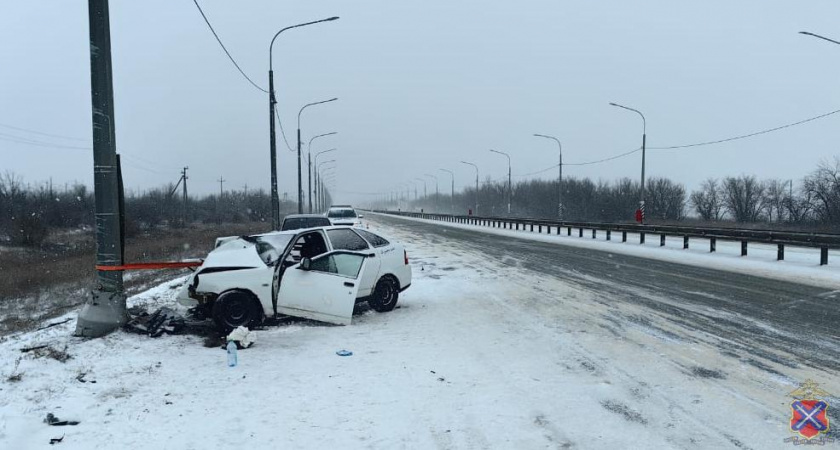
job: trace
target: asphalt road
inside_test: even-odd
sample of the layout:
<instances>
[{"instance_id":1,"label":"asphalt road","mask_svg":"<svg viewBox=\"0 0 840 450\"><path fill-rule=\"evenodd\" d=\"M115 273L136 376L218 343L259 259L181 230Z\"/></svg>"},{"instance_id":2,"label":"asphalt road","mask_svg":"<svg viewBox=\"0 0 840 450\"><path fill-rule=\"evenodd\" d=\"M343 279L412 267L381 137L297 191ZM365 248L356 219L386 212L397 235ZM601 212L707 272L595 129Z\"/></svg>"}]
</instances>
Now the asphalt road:
<instances>
[{"instance_id":1,"label":"asphalt road","mask_svg":"<svg viewBox=\"0 0 840 450\"><path fill-rule=\"evenodd\" d=\"M374 219L390 226L421 234L426 238L446 243L468 244L471 248L499 261L514 258L518 267L556 278L584 289L597 292L604 302L632 302L647 309L651 315L666 319L677 327L693 331L696 336L709 336L705 341L719 347L720 353L774 374L781 374L765 362L771 361L784 367L797 368L814 368L834 372L840 371L840 310L838 306L840 291L712 269L660 261L578 247L548 244L528 239L512 238L388 216L378 216ZM650 322L643 316L621 318L651 326Z\"/></svg>"}]
</instances>

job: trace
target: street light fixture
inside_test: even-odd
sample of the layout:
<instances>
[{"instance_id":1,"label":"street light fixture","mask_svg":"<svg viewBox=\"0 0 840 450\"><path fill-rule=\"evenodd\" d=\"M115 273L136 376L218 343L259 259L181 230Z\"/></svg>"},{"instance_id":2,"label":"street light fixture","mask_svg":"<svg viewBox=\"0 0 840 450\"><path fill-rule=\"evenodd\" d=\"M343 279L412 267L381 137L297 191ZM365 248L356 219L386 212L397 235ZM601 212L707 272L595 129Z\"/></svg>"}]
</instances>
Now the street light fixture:
<instances>
[{"instance_id":1,"label":"street light fixture","mask_svg":"<svg viewBox=\"0 0 840 450\"><path fill-rule=\"evenodd\" d=\"M318 138L337 134L337 131L328 133L317 135L313 137L309 140L308 147L308 156L307 160L308 168L308 187L307 194L309 206L309 213L312 214L312 195L313 191L312 180L313 173L312 172L312 163L311 146L313 141Z\"/></svg>"},{"instance_id":2,"label":"street light fixture","mask_svg":"<svg viewBox=\"0 0 840 450\"><path fill-rule=\"evenodd\" d=\"M450 209L451 209L450 213L454 215L454 172L450 170L440 168L439 171L443 171L449 173L451 177L451 196Z\"/></svg>"},{"instance_id":3,"label":"street light fixture","mask_svg":"<svg viewBox=\"0 0 840 450\"><path fill-rule=\"evenodd\" d=\"M640 213L638 219L641 224L645 224L645 161L646 131L646 120L644 115L638 110L614 103L610 103L610 105L637 113L642 118L643 122L642 156L641 177L640 209L639 209Z\"/></svg>"},{"instance_id":4,"label":"street light fixture","mask_svg":"<svg viewBox=\"0 0 840 450\"><path fill-rule=\"evenodd\" d=\"M534 137L540 137L554 140L558 145L559 152L558 177L558 185L557 192L558 204L558 208L557 212L559 220L562 220L562 187L562 146L561 142L555 137L547 135L539 134L534 133Z\"/></svg>"},{"instance_id":5,"label":"street light fixture","mask_svg":"<svg viewBox=\"0 0 840 450\"><path fill-rule=\"evenodd\" d=\"M301 116L304 110L308 107L331 102L338 100L338 98L331 98L331 99L310 103L303 106L299 111L297 123L297 148L298 180L298 213L303 214L303 196L302 181L301 158L301 125L300 127Z\"/></svg>"},{"instance_id":6,"label":"street light fixture","mask_svg":"<svg viewBox=\"0 0 840 450\"><path fill-rule=\"evenodd\" d=\"M478 215L478 203L479 193L478 195L479 189L479 171L478 166L473 163L467 162L462 160L461 163L473 166L476 172L475 187L475 204L474 215Z\"/></svg>"},{"instance_id":7,"label":"street light fixture","mask_svg":"<svg viewBox=\"0 0 840 450\"><path fill-rule=\"evenodd\" d=\"M800 31L799 34L815 37L836 44L840 45L840 41L837 41L817 34L805 31Z\"/></svg>"},{"instance_id":8,"label":"street light fixture","mask_svg":"<svg viewBox=\"0 0 840 450\"><path fill-rule=\"evenodd\" d=\"M277 187L277 166L276 143L275 120L275 111L276 97L274 89L273 72L273 45L278 36L285 31L291 29L339 19L337 16L316 21L304 23L287 27L282 29L275 34L270 43L269 52L269 95L270 135L271 194L272 212L272 229L276 230L279 226L279 197Z\"/></svg>"},{"instance_id":9,"label":"street light fixture","mask_svg":"<svg viewBox=\"0 0 840 450\"><path fill-rule=\"evenodd\" d=\"M507 157L508 161L508 206L508 215L512 214L511 213L511 200L512 196L511 175L511 162L509 154L502 152L496 150L490 149L490 152L496 153Z\"/></svg>"}]
</instances>

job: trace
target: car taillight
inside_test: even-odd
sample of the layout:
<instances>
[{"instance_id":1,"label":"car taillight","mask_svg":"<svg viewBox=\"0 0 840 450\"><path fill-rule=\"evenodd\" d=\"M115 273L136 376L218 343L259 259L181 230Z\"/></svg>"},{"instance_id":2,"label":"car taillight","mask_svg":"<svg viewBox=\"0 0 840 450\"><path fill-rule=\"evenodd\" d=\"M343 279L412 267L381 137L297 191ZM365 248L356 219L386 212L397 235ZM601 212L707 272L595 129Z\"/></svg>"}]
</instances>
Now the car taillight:
<instances>
[{"instance_id":1,"label":"car taillight","mask_svg":"<svg viewBox=\"0 0 840 450\"><path fill-rule=\"evenodd\" d=\"M406 249L405 251L404 249L404 264L407 265L409 264L407 253Z\"/></svg>"}]
</instances>

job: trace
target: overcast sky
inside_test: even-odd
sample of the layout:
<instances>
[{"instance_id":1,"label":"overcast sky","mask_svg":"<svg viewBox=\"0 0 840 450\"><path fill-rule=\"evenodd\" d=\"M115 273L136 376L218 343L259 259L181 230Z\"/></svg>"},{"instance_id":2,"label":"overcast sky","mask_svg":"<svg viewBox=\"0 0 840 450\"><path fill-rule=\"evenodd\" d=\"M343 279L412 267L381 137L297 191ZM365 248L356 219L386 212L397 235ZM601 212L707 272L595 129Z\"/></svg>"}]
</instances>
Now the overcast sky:
<instances>
[{"instance_id":1,"label":"overcast sky","mask_svg":"<svg viewBox=\"0 0 840 450\"><path fill-rule=\"evenodd\" d=\"M557 145L531 134L551 134L562 139L565 163L575 163L608 157L640 146L642 121L632 113L608 106L609 102L625 103L646 113L649 147L707 141L761 130L840 109L840 46L796 33L803 29L840 40L839 1L723 0L681 1L392 1L243 1L199 0L207 16L240 66L262 87L267 89L268 47L272 35L284 26L339 15L341 20L286 32L275 43L274 64L279 113L293 148L298 108L307 103L338 96L340 101L307 109L302 119L304 143L313 135L335 131L340 134L314 141L313 152L336 147L338 200L358 202L367 197L349 194L390 191L400 182L433 173L448 188L448 175L438 169L454 169L457 188L474 181L474 171L459 160L478 163L482 177L503 178L508 167L504 157L489 152L490 147L512 154L514 177L557 164ZM126 189L141 190L177 181L181 166L189 166L191 194L216 192L220 175L228 181L224 188L269 188L268 96L251 86L228 61L191 0L110 0L118 151L124 156ZM91 129L87 2L80 0L0 2L0 123L80 140L48 137L0 127L0 171L12 171L31 183L52 178L57 185L76 180L92 185L92 151L11 143L10 138L75 147L89 146ZM840 154L840 114L809 124L752 139L679 151L648 151L648 176L667 176L693 189L705 178L744 174L798 180L822 161ZM609 180L640 175L640 153L603 164L565 167L564 175ZM278 137L280 192L295 196L295 158ZM554 170L536 176L556 177Z\"/></svg>"}]
</instances>

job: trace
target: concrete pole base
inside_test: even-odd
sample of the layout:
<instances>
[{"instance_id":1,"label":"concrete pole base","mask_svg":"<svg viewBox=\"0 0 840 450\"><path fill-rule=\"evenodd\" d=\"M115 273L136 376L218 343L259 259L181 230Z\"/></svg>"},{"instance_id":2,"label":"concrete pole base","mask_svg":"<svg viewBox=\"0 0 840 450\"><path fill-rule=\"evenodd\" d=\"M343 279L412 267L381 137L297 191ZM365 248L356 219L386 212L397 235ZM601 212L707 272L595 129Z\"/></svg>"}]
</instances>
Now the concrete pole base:
<instances>
[{"instance_id":1,"label":"concrete pole base","mask_svg":"<svg viewBox=\"0 0 840 450\"><path fill-rule=\"evenodd\" d=\"M126 303L126 298L123 294L96 290L91 292L88 300L80 312L77 321L77 325L74 336L87 337L101 337L122 327L127 322Z\"/></svg>"}]
</instances>

